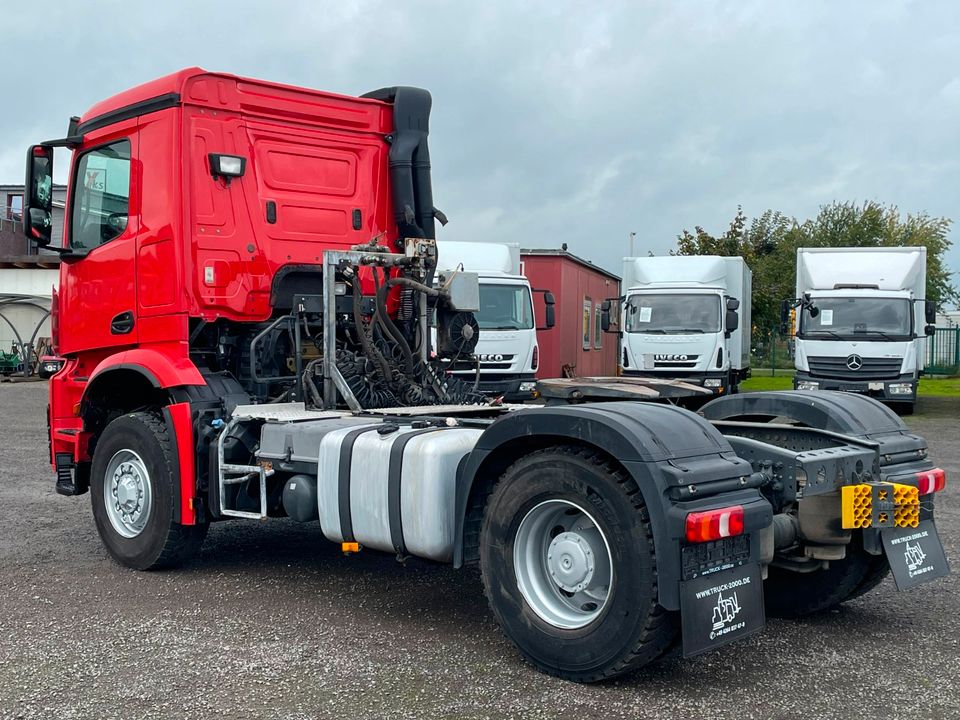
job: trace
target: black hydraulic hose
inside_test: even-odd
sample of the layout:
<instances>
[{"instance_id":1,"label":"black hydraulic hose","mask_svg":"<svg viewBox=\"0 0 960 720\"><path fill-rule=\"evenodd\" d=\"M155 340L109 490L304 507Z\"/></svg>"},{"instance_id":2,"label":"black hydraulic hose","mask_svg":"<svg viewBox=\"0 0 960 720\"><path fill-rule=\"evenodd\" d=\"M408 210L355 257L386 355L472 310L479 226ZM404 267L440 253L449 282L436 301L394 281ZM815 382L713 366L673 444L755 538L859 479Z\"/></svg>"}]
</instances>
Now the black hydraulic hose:
<instances>
[{"instance_id":1,"label":"black hydraulic hose","mask_svg":"<svg viewBox=\"0 0 960 720\"><path fill-rule=\"evenodd\" d=\"M375 284L379 285L376 292L376 307L375 316L379 324L398 345L404 357L405 365L405 373L408 377L413 375L414 367L413 352L405 338L389 316L386 306L386 298L390 288L395 284L404 284L396 282L405 278L393 278L380 285L374 269Z\"/></svg>"},{"instance_id":2,"label":"black hydraulic hose","mask_svg":"<svg viewBox=\"0 0 960 720\"><path fill-rule=\"evenodd\" d=\"M444 293L437 289L408 278L402 277L395 277L387 281L386 286L400 285L413 289L428 295L438 297Z\"/></svg>"},{"instance_id":3,"label":"black hydraulic hose","mask_svg":"<svg viewBox=\"0 0 960 720\"><path fill-rule=\"evenodd\" d=\"M392 372L386 359L373 344L366 332L363 323L361 308L361 298L362 294L359 276L355 275L352 280L353 292L353 316L360 342L366 356L371 359L378 368L383 379L388 382L392 379Z\"/></svg>"}]
</instances>

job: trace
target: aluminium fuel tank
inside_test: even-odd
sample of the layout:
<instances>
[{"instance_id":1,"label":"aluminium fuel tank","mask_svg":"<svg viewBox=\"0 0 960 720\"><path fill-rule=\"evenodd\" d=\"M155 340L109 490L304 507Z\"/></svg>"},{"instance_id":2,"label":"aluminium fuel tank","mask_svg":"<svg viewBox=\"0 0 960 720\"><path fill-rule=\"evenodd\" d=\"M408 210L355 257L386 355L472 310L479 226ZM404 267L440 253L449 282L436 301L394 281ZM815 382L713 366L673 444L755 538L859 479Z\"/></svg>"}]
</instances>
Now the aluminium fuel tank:
<instances>
[{"instance_id":1,"label":"aluminium fuel tank","mask_svg":"<svg viewBox=\"0 0 960 720\"><path fill-rule=\"evenodd\" d=\"M357 542L366 547L442 561L451 561L454 541L456 470L462 458L471 451L482 433L480 429L456 427L417 427L378 423L363 426L338 429L325 434L319 444L318 463L318 509L322 532L333 542Z\"/></svg>"}]
</instances>

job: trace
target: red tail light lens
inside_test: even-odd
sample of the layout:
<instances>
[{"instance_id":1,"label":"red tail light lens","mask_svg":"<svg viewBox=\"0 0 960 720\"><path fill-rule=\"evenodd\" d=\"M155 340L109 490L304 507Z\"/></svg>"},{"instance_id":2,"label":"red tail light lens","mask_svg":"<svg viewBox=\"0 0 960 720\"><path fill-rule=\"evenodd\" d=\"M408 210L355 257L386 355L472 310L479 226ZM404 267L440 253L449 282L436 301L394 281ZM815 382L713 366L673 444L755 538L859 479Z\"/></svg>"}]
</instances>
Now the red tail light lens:
<instances>
[{"instance_id":1,"label":"red tail light lens","mask_svg":"<svg viewBox=\"0 0 960 720\"><path fill-rule=\"evenodd\" d=\"M945 470L938 468L917 473L917 482L919 494L924 495L939 492L945 488L946 480Z\"/></svg>"},{"instance_id":2,"label":"red tail light lens","mask_svg":"<svg viewBox=\"0 0 960 720\"><path fill-rule=\"evenodd\" d=\"M539 348L536 344L533 349L532 355L531 368L534 371L538 369L539 361Z\"/></svg>"},{"instance_id":3,"label":"red tail light lens","mask_svg":"<svg viewBox=\"0 0 960 720\"><path fill-rule=\"evenodd\" d=\"M714 541L722 538L742 535L744 527L744 511L742 506L737 505L700 512L689 513L686 518L686 540L691 543Z\"/></svg>"}]
</instances>

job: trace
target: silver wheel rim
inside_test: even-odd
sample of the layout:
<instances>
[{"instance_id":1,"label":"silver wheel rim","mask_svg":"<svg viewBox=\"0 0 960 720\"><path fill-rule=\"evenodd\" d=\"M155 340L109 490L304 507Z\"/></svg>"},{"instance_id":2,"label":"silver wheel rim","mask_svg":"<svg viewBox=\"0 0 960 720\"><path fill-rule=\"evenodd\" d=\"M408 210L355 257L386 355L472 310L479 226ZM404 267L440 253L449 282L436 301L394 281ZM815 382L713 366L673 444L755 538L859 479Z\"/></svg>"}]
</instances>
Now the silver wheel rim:
<instances>
[{"instance_id":1,"label":"silver wheel rim","mask_svg":"<svg viewBox=\"0 0 960 720\"><path fill-rule=\"evenodd\" d=\"M576 629L586 626L598 618L606 606L613 583L612 558L607 540L594 518L581 506L566 500L555 499L540 503L529 511L520 523L514 545L514 565L519 589L529 607L542 619L554 627L565 629Z\"/></svg>"},{"instance_id":2,"label":"silver wheel rim","mask_svg":"<svg viewBox=\"0 0 960 720\"><path fill-rule=\"evenodd\" d=\"M152 504L152 487L149 474L141 457L135 451L124 449L115 453L108 464L103 478L104 502L107 515L114 530L124 537L133 538L142 532L148 521Z\"/></svg>"}]
</instances>

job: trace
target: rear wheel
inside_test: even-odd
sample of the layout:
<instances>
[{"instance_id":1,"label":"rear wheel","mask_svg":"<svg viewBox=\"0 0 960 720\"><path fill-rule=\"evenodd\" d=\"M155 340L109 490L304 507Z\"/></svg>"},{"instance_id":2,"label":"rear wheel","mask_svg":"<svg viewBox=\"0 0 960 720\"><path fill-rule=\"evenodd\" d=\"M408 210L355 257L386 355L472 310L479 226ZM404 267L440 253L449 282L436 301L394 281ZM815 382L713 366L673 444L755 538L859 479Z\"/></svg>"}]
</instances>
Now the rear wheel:
<instances>
[{"instance_id":1,"label":"rear wheel","mask_svg":"<svg viewBox=\"0 0 960 720\"><path fill-rule=\"evenodd\" d=\"M808 573L799 573L772 566L764 583L764 595L767 614L776 617L801 617L830 609L845 601L861 596L878 586L889 572L889 566L885 557L869 554L863 548L859 535L848 545L845 559L830 562L828 568Z\"/></svg>"},{"instance_id":2,"label":"rear wheel","mask_svg":"<svg viewBox=\"0 0 960 720\"><path fill-rule=\"evenodd\" d=\"M491 608L503 630L533 664L547 673L581 682L597 681L633 670L661 656L677 636L676 616L657 603L656 555L647 512L635 483L624 472L588 450L557 447L532 453L508 469L489 498L481 530L480 559L484 585Z\"/></svg>"},{"instance_id":3,"label":"rear wheel","mask_svg":"<svg viewBox=\"0 0 960 720\"><path fill-rule=\"evenodd\" d=\"M139 412L120 416L108 424L98 440L94 453L90 481L92 508L99 535L111 556L124 566L144 570L175 566L196 553L206 533L207 525L184 526L173 521L175 490L174 486L176 455L168 429L160 417L154 413Z\"/></svg>"}]
</instances>

